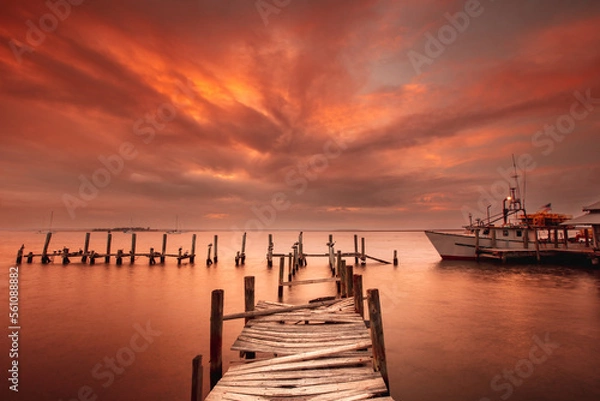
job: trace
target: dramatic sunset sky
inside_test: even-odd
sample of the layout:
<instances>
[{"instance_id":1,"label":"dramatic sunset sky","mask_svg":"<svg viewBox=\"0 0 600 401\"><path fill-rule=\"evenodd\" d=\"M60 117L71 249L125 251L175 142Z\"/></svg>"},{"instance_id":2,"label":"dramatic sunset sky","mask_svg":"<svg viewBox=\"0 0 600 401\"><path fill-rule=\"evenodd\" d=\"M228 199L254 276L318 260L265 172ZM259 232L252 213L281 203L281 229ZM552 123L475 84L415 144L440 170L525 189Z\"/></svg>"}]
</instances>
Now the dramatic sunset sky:
<instances>
[{"instance_id":1,"label":"dramatic sunset sky","mask_svg":"<svg viewBox=\"0 0 600 401\"><path fill-rule=\"evenodd\" d=\"M54 211L54 227L173 226L178 215L181 228L374 228L399 229L461 226L468 212L484 217L488 203L498 213L514 155L527 174L527 207L532 211L551 201L553 210L578 215L582 206L600 199L600 1L536 0L422 0L418 1L306 0L57 0L7 0L0 7L0 136L0 228L32 228L48 226L50 213Z\"/></svg>"}]
</instances>

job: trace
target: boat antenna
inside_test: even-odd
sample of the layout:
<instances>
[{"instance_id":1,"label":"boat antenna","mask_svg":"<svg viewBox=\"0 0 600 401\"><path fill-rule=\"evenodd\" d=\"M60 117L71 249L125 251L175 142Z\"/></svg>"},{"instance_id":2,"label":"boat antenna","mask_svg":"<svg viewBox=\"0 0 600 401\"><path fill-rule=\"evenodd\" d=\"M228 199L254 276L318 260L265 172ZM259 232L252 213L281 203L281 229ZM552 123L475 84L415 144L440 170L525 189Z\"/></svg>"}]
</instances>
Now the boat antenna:
<instances>
[{"instance_id":1,"label":"boat antenna","mask_svg":"<svg viewBox=\"0 0 600 401\"><path fill-rule=\"evenodd\" d=\"M516 187L517 193L517 198L520 198L520 193L519 182L518 177L519 177L518 173L514 154L512 154L512 158L514 173L512 177L514 179Z\"/></svg>"},{"instance_id":2,"label":"boat antenna","mask_svg":"<svg viewBox=\"0 0 600 401\"><path fill-rule=\"evenodd\" d=\"M525 221L528 227L530 227L528 216L526 210L526 200L527 184L526 175L526 171L524 168L523 173L523 191L522 208L525 219Z\"/></svg>"},{"instance_id":3,"label":"boat antenna","mask_svg":"<svg viewBox=\"0 0 600 401\"><path fill-rule=\"evenodd\" d=\"M523 170L523 191L522 206L524 211L525 209L525 205L527 189L527 183L526 174L526 170Z\"/></svg>"}]
</instances>

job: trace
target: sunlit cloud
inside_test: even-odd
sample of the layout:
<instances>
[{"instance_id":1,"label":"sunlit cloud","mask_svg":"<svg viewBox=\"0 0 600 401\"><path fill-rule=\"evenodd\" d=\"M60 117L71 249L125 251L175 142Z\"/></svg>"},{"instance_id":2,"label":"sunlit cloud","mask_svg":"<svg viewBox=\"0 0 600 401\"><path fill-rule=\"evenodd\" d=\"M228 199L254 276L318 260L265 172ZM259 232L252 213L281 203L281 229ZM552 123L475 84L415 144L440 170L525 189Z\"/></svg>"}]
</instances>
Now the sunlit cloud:
<instances>
[{"instance_id":1,"label":"sunlit cloud","mask_svg":"<svg viewBox=\"0 0 600 401\"><path fill-rule=\"evenodd\" d=\"M600 108L595 102L587 117L546 156L532 140L533 134L569 111L576 91L590 90L594 99L600 98L599 45L600 5L593 2L493 3L420 75L412 67L406 53L412 49L423 50L426 32L436 32L445 21L444 14L458 11L464 2L446 1L408 2L343 1L292 3L266 27L252 2L111 2L84 2L33 50L17 56L9 45L0 47L0 108L3 112L3 131L0 144L1 212L5 227L38 226L51 209L64 226L89 227L128 218L134 211L149 224L168 226L177 210L193 210L186 226L211 224L227 229L253 218L252 207L270 204L272 197L283 193L291 206L277 215L274 227L370 226L392 228L462 225L461 207L477 202L477 190L503 177L497 171L511 168L512 155L529 154L537 167L527 175L531 202L552 203L570 214L597 199ZM7 2L0 18L0 37L3 43L28 43L28 19L35 20L49 11L43 2ZM62 200L65 194L79 196L81 177L91 180L107 167L101 160L119 156L123 145L135 150L105 187L71 218ZM324 156L331 141L337 144L335 157ZM157 205L170 212L165 217L155 212ZM567 197L557 181L571 192ZM31 215L26 221L14 216Z\"/></svg>"}]
</instances>

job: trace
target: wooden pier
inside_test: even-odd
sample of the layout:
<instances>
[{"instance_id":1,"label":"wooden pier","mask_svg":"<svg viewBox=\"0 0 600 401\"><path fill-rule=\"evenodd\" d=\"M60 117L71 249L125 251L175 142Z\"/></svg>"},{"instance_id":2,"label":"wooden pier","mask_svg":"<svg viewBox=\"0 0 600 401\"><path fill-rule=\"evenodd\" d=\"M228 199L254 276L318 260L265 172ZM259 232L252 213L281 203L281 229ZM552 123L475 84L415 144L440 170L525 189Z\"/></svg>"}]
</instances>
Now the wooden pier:
<instances>
[{"instance_id":1,"label":"wooden pier","mask_svg":"<svg viewBox=\"0 0 600 401\"><path fill-rule=\"evenodd\" d=\"M350 281L357 283L351 297L317 302L301 305L291 305L275 302L261 301L254 305L254 277L246 277L245 282L246 293L245 312L223 316L224 290L214 290L212 294L210 376L211 390L205 400L301 400L326 401L375 399L380 400L393 400L389 394L389 384L378 289L367 290L369 321L364 320L364 298L362 292L362 276L354 275ZM239 318L247 319L245 326L231 348L246 357L222 375L222 338L223 322ZM200 400L199 396L202 392L198 385L202 380L201 355L193 360L192 400Z\"/></svg>"},{"instance_id":2,"label":"wooden pier","mask_svg":"<svg viewBox=\"0 0 600 401\"><path fill-rule=\"evenodd\" d=\"M191 245L191 251L183 252L182 248L178 249L177 253L171 253L167 251L168 232L163 233L162 240L162 246L158 248L151 247L145 252L138 252L137 232L131 232L131 245L129 250L119 249L113 251L113 232L107 231L105 251L101 250L90 249L90 242L91 232L86 232L83 247L75 251L64 245L62 249L50 251L49 247L53 236L53 232L47 232L43 248L40 253L26 252L25 245L21 246L17 252L16 260L17 264L25 263L30 264L37 258L44 264L54 263L57 259L63 265L67 265L78 259L83 263L96 264L97 259L102 259L105 264L115 260L116 265L122 265L124 260L128 260L130 264L134 264L138 258L147 259L149 264L154 266L157 262L164 264L167 258L175 258L178 265L187 260L194 265L197 254L196 249L196 234L192 234ZM299 268L308 266L308 258L328 258L330 267L335 273L336 265L336 258L335 243L331 234L327 243L327 253L309 253L305 252L303 240L303 231L298 234L298 241L291 246L293 252L281 253L274 252L273 234L269 234L269 239L266 258L268 268L273 267L273 259L279 257L289 258L291 275L289 281ZM367 258L383 264L389 264L389 261L365 254L365 238L361 238L361 248L358 252L358 237L354 234L355 251L342 253L341 257L354 257L356 263L366 264ZM208 244L206 258L206 266L218 263L218 236L214 235L214 242ZM245 266L247 232L242 234L241 250L236 252L234 260L236 266ZM398 266L397 252L394 251L393 263Z\"/></svg>"},{"instance_id":3,"label":"wooden pier","mask_svg":"<svg viewBox=\"0 0 600 401\"><path fill-rule=\"evenodd\" d=\"M274 247L273 236L269 233L266 259L268 268L273 266L273 258L278 257L291 257L294 271L299 267L307 266L309 257L325 257L329 259L329 265L332 270L335 268L336 259L335 242L332 234L329 234L329 239L326 245L328 248L328 253L304 253L303 232L299 232L298 241L291 246L293 252L285 253L274 253ZM373 260L383 264L391 264L398 265L397 251L394 249L393 263L383 259L372 256L366 254L365 245L366 241L364 237L361 238L361 248L359 253L358 246L358 236L354 234L354 252L347 252L342 254L343 257L353 257L355 260L355 264L358 264L360 259L360 265L366 265L366 259Z\"/></svg>"},{"instance_id":4,"label":"wooden pier","mask_svg":"<svg viewBox=\"0 0 600 401\"><path fill-rule=\"evenodd\" d=\"M123 265L123 260L129 259L130 264L134 264L137 258L147 258L150 265L155 265L157 258L161 264L165 263L166 258L176 258L178 266L185 260L189 260L190 263L195 263L196 251L196 234L193 234L191 240L191 252L185 251L180 247L176 253L167 253L167 233L163 233L162 244L162 252L155 251L155 248L150 247L148 252L138 252L137 247L137 233L131 233L131 247L129 251L118 249L115 253L111 252L113 236L111 232L107 233L106 251L102 253L89 248L91 232L85 234L84 246L77 251L72 251L67 247L50 252L49 247L53 234L52 232L47 232L42 252L38 253L31 252L25 253L25 245L21 246L17 253L16 263L21 264L24 258L27 264L32 264L35 258L40 258L41 264L49 264L54 262L54 259L59 259L62 265L69 265L74 259L79 258L82 263L96 264L96 259L102 259L105 263L109 263L114 257L116 265ZM217 262L217 242L218 238L215 234L214 245L214 261ZM207 260L207 265L210 258L210 243L209 248L209 256Z\"/></svg>"}]
</instances>

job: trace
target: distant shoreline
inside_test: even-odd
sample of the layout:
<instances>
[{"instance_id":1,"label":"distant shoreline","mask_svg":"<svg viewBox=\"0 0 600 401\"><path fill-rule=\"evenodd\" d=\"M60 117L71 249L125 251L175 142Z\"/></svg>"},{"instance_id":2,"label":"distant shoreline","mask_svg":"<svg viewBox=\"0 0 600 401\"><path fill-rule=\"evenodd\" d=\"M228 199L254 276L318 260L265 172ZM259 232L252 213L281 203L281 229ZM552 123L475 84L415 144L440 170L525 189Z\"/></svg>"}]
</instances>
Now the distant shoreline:
<instances>
[{"instance_id":1,"label":"distant shoreline","mask_svg":"<svg viewBox=\"0 0 600 401\"><path fill-rule=\"evenodd\" d=\"M57 228L49 230L48 229L6 228L0 228L0 232L30 232L43 234L50 232L54 233L61 232L110 232L137 233L150 232L175 233L212 232L241 232L242 230L233 229L213 228L184 229L176 230L172 228L137 228L118 227L116 228ZM426 228L404 229L318 229L296 228L281 228L277 229L273 228L268 230L262 230L250 229L245 232L296 232L300 231L305 232L422 232L426 230L447 231L460 231L463 229L449 228Z\"/></svg>"}]
</instances>

